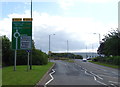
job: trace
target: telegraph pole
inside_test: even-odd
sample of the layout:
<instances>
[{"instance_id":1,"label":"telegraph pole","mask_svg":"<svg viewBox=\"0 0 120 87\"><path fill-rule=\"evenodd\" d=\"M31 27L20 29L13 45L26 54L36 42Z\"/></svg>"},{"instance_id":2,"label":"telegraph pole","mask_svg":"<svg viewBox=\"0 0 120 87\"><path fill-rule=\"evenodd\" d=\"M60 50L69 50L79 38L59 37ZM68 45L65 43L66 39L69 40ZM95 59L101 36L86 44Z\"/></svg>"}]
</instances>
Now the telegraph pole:
<instances>
[{"instance_id":1,"label":"telegraph pole","mask_svg":"<svg viewBox=\"0 0 120 87\"><path fill-rule=\"evenodd\" d=\"M69 50L69 44L67 39L67 54Z\"/></svg>"},{"instance_id":2,"label":"telegraph pole","mask_svg":"<svg viewBox=\"0 0 120 87\"><path fill-rule=\"evenodd\" d=\"M68 55L69 48L69 44L67 39L67 56L69 59L69 53Z\"/></svg>"}]
</instances>

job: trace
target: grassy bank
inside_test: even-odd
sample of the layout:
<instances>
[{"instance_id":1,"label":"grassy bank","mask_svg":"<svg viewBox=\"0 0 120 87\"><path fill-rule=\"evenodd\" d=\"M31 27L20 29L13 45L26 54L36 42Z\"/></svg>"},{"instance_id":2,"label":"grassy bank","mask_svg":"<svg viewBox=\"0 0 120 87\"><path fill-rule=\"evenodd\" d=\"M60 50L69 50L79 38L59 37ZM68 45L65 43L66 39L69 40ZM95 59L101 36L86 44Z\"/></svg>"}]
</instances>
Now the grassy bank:
<instances>
[{"instance_id":1,"label":"grassy bank","mask_svg":"<svg viewBox=\"0 0 120 87\"><path fill-rule=\"evenodd\" d=\"M27 70L27 66L17 66L16 69L18 70L14 71L13 70L13 66L3 68L2 73L3 79L2 80L2 84L5 85L35 85L44 75L49 69L53 64L54 63L49 63L46 65L40 65L42 66L38 65L33 65L33 69L28 71Z\"/></svg>"},{"instance_id":2,"label":"grassy bank","mask_svg":"<svg viewBox=\"0 0 120 87\"><path fill-rule=\"evenodd\" d=\"M114 65L103 63L91 61L88 62L95 63L96 64L105 66L118 69L119 67L116 65Z\"/></svg>"}]
</instances>

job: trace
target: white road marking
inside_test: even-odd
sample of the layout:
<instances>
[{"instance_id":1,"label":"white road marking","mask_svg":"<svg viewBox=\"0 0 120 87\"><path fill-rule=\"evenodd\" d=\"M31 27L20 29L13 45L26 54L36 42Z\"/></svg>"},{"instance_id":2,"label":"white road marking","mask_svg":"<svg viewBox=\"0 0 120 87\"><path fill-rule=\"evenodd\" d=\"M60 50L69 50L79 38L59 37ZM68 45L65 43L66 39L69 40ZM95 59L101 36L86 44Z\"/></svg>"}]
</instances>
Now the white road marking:
<instances>
[{"instance_id":1,"label":"white road marking","mask_svg":"<svg viewBox=\"0 0 120 87\"><path fill-rule=\"evenodd\" d=\"M56 72L55 71L54 69L51 70L54 71L49 74L51 78L48 82L45 83L44 87L46 87L46 85L47 85L53 80L54 80L53 76L51 75Z\"/></svg>"},{"instance_id":2,"label":"white road marking","mask_svg":"<svg viewBox=\"0 0 120 87\"><path fill-rule=\"evenodd\" d=\"M118 87L113 84L111 84L112 86L116 87Z\"/></svg>"},{"instance_id":3,"label":"white road marking","mask_svg":"<svg viewBox=\"0 0 120 87\"><path fill-rule=\"evenodd\" d=\"M108 85L104 83L97 80L95 76L94 75L94 80L103 85Z\"/></svg>"},{"instance_id":4,"label":"white road marking","mask_svg":"<svg viewBox=\"0 0 120 87\"><path fill-rule=\"evenodd\" d=\"M117 83L119 82L110 81L109 82L113 83Z\"/></svg>"},{"instance_id":5,"label":"white road marking","mask_svg":"<svg viewBox=\"0 0 120 87\"><path fill-rule=\"evenodd\" d=\"M103 80L103 78L91 72L90 73L94 75L100 79Z\"/></svg>"},{"instance_id":6,"label":"white road marking","mask_svg":"<svg viewBox=\"0 0 120 87\"><path fill-rule=\"evenodd\" d=\"M106 70L102 69L104 70L102 71L108 71Z\"/></svg>"},{"instance_id":7,"label":"white road marking","mask_svg":"<svg viewBox=\"0 0 120 87\"><path fill-rule=\"evenodd\" d=\"M101 76L108 77L115 78L119 78L117 77L110 76L102 75L98 75Z\"/></svg>"},{"instance_id":8,"label":"white road marking","mask_svg":"<svg viewBox=\"0 0 120 87\"><path fill-rule=\"evenodd\" d=\"M94 76L88 73L87 72L86 70L85 73L86 74L92 76Z\"/></svg>"}]
</instances>

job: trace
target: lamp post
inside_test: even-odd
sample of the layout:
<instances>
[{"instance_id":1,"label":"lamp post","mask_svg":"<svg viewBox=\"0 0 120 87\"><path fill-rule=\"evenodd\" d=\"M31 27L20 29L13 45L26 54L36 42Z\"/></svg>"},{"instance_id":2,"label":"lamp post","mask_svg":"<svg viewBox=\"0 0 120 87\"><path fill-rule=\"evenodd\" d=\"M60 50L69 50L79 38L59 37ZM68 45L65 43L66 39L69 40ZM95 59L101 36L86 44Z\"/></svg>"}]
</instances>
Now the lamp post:
<instances>
[{"instance_id":1,"label":"lamp post","mask_svg":"<svg viewBox=\"0 0 120 87\"><path fill-rule=\"evenodd\" d=\"M100 43L101 38L100 33L92 33L94 34L98 34L99 36L99 45L101 42Z\"/></svg>"},{"instance_id":2,"label":"lamp post","mask_svg":"<svg viewBox=\"0 0 120 87\"><path fill-rule=\"evenodd\" d=\"M69 59L69 53L68 55L69 49L69 43L67 39L67 56Z\"/></svg>"},{"instance_id":3,"label":"lamp post","mask_svg":"<svg viewBox=\"0 0 120 87\"><path fill-rule=\"evenodd\" d=\"M69 44L67 39L67 54L69 50Z\"/></svg>"},{"instance_id":4,"label":"lamp post","mask_svg":"<svg viewBox=\"0 0 120 87\"><path fill-rule=\"evenodd\" d=\"M30 70L32 70L32 49L31 51L30 62ZM32 18L32 0L31 1L31 20Z\"/></svg>"},{"instance_id":5,"label":"lamp post","mask_svg":"<svg viewBox=\"0 0 120 87\"><path fill-rule=\"evenodd\" d=\"M92 33L94 34L98 34L99 36L99 43L98 48L101 43L100 39L101 41L101 37L100 33ZM101 56L100 54L99 56Z\"/></svg>"},{"instance_id":6,"label":"lamp post","mask_svg":"<svg viewBox=\"0 0 120 87\"><path fill-rule=\"evenodd\" d=\"M55 34L51 34L49 35L49 52L48 51L49 59L51 55L51 49L50 49L50 46L51 46L51 35L55 35ZM49 60L50 60L50 59Z\"/></svg>"}]
</instances>

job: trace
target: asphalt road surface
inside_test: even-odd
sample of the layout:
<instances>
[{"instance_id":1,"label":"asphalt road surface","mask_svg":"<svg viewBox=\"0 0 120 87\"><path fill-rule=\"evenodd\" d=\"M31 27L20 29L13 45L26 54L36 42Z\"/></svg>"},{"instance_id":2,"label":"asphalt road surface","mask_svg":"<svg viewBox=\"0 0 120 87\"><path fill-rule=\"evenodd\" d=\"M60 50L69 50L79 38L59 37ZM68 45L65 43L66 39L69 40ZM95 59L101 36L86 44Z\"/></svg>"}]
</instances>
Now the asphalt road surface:
<instances>
[{"instance_id":1,"label":"asphalt road surface","mask_svg":"<svg viewBox=\"0 0 120 87\"><path fill-rule=\"evenodd\" d=\"M56 64L54 68L54 72L52 74L52 79L47 80L46 83L47 83L46 85L47 87L51 86L49 87L54 87L54 86L56 87L61 85L62 87L64 86L77 87L75 86L79 87L80 85L80 87L84 86L88 87L89 86L94 87L94 86L111 87L120 87L120 86L118 79L119 76L118 71L117 69L114 69L98 65L90 63L91 62L84 62L81 60L75 60L75 62L73 63L67 62L60 60L53 60L51 61L56 63Z\"/></svg>"}]
</instances>

